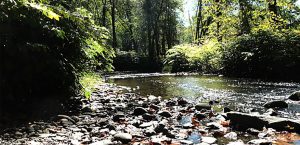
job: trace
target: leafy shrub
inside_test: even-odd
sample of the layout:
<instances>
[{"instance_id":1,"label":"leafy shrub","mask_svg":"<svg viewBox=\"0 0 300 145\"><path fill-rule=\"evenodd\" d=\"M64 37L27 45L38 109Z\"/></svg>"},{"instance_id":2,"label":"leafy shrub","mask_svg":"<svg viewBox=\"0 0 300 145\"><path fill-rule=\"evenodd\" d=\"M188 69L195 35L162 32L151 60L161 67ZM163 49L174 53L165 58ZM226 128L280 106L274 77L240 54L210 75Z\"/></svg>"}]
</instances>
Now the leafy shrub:
<instances>
[{"instance_id":1,"label":"leafy shrub","mask_svg":"<svg viewBox=\"0 0 300 145\"><path fill-rule=\"evenodd\" d=\"M100 83L101 82L102 82L101 78L99 77L101 76L94 73L90 72L85 72L81 74L80 77L79 81L82 86L81 93L83 95L88 99L90 98L93 91L95 91L96 87L96 85Z\"/></svg>"},{"instance_id":2,"label":"leafy shrub","mask_svg":"<svg viewBox=\"0 0 300 145\"><path fill-rule=\"evenodd\" d=\"M176 72L189 71L196 72L211 73L215 73L219 70L220 66L220 59L221 55L220 50L220 45L217 41L213 40L212 40L205 42L202 46L192 45L179 45L174 47L167 52L167 56L166 56L164 69L167 71Z\"/></svg>"},{"instance_id":3,"label":"leafy shrub","mask_svg":"<svg viewBox=\"0 0 300 145\"><path fill-rule=\"evenodd\" d=\"M114 59L113 64L114 67L116 71L129 71L148 72L156 72L161 71L162 64L159 62L161 61L155 62L147 56L139 55L134 51L117 51L116 56Z\"/></svg>"},{"instance_id":4,"label":"leafy shrub","mask_svg":"<svg viewBox=\"0 0 300 145\"><path fill-rule=\"evenodd\" d=\"M282 32L258 31L258 32L248 35L241 36L231 43L226 46L224 50L224 54L222 58L224 67L223 70L225 74L234 76L253 77L267 78L296 79L300 80L299 73L300 75L300 37L299 33L293 32Z\"/></svg>"},{"instance_id":5,"label":"leafy shrub","mask_svg":"<svg viewBox=\"0 0 300 145\"><path fill-rule=\"evenodd\" d=\"M64 98L79 93L80 87L78 76L82 72L92 70L97 68L111 70L112 68L111 62L114 55L114 51L106 43L109 33L105 28L95 25L88 12L82 8L78 8L73 11L70 11L59 5L54 5L30 2L25 0L19 1L10 0L1 2L0 5L1 12L0 13L1 26L0 33L0 58L1 63L0 78L0 95L2 100L11 100L16 101L16 99L23 100L37 98L43 96L55 96Z\"/></svg>"}]
</instances>

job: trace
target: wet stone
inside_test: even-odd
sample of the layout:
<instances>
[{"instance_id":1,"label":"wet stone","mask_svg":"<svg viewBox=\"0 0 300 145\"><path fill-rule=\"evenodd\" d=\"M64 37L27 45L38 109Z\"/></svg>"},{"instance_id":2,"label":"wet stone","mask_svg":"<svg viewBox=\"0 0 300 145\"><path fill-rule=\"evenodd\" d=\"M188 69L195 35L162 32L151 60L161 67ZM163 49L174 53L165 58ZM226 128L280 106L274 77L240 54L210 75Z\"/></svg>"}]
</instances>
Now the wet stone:
<instances>
[{"instance_id":1,"label":"wet stone","mask_svg":"<svg viewBox=\"0 0 300 145\"><path fill-rule=\"evenodd\" d=\"M195 108L196 110L201 111L202 109L211 110L211 106L206 103L200 103L196 105Z\"/></svg>"},{"instance_id":2,"label":"wet stone","mask_svg":"<svg viewBox=\"0 0 300 145\"><path fill-rule=\"evenodd\" d=\"M293 93L293 94L289 96L289 99L293 101L300 101L300 91L296 92Z\"/></svg>"},{"instance_id":3,"label":"wet stone","mask_svg":"<svg viewBox=\"0 0 300 145\"><path fill-rule=\"evenodd\" d=\"M201 141L206 143L211 144L215 143L217 140L216 138L212 137L202 137L202 140Z\"/></svg>"},{"instance_id":4,"label":"wet stone","mask_svg":"<svg viewBox=\"0 0 300 145\"><path fill-rule=\"evenodd\" d=\"M142 115L147 113L147 110L141 107L137 107L136 109L135 107L135 111L134 109L133 115L137 116Z\"/></svg>"},{"instance_id":5,"label":"wet stone","mask_svg":"<svg viewBox=\"0 0 300 145\"><path fill-rule=\"evenodd\" d=\"M270 101L272 102L268 102L263 105L265 108L287 108L288 106L288 104L284 101Z\"/></svg>"},{"instance_id":6,"label":"wet stone","mask_svg":"<svg viewBox=\"0 0 300 145\"><path fill-rule=\"evenodd\" d=\"M170 117L172 117L172 114L168 111L161 111L157 113L160 114L158 115L169 118Z\"/></svg>"},{"instance_id":7,"label":"wet stone","mask_svg":"<svg viewBox=\"0 0 300 145\"><path fill-rule=\"evenodd\" d=\"M132 137L133 136L127 133L118 133L114 135L114 140L120 141L125 144L129 143L130 141L131 143Z\"/></svg>"},{"instance_id":8,"label":"wet stone","mask_svg":"<svg viewBox=\"0 0 300 145\"><path fill-rule=\"evenodd\" d=\"M152 104L151 103L150 108L151 108L155 110L159 110L160 108L158 105Z\"/></svg>"}]
</instances>

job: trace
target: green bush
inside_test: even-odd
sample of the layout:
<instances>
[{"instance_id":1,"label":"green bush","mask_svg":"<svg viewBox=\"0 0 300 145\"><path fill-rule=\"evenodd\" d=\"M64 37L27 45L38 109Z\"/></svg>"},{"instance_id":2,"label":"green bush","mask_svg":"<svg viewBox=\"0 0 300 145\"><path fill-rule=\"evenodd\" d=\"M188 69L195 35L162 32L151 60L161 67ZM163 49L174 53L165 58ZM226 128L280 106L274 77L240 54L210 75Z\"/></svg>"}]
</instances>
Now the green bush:
<instances>
[{"instance_id":1,"label":"green bush","mask_svg":"<svg viewBox=\"0 0 300 145\"><path fill-rule=\"evenodd\" d=\"M200 46L196 45L186 45L188 44L175 46L173 48L167 51L167 55L165 61L164 69L165 71L176 72L188 72L186 71L194 72L213 73L217 73L221 66L220 67L221 50L220 52L221 45L215 40L211 40L204 43L204 44Z\"/></svg>"},{"instance_id":2,"label":"green bush","mask_svg":"<svg viewBox=\"0 0 300 145\"><path fill-rule=\"evenodd\" d=\"M58 3L53 5L30 2L25 0L19 1L11 0L1 2L0 7L0 56L0 93L1 103L7 100L15 101L19 100L34 99L47 96L62 98L68 97L72 95L78 94L81 87L79 83L79 74L85 71L95 70L97 68L109 70L112 68L111 62L114 56L114 52L106 43L109 34L106 29L95 25L88 12L82 8L78 8L73 11L67 10Z\"/></svg>"},{"instance_id":3,"label":"green bush","mask_svg":"<svg viewBox=\"0 0 300 145\"><path fill-rule=\"evenodd\" d=\"M114 59L113 64L114 67L116 71L127 71L146 72L157 72L161 71L162 66L161 61L155 62L147 56L139 55L134 51L117 51L116 56Z\"/></svg>"},{"instance_id":4,"label":"green bush","mask_svg":"<svg viewBox=\"0 0 300 145\"><path fill-rule=\"evenodd\" d=\"M300 37L299 33L293 32L282 32L258 31L258 32L248 35L241 36L231 43L225 46L224 52L222 57L223 65L223 70L226 75L248 77L254 77L270 79L276 78L287 79L295 79L300 80L299 73L300 75Z\"/></svg>"}]
</instances>

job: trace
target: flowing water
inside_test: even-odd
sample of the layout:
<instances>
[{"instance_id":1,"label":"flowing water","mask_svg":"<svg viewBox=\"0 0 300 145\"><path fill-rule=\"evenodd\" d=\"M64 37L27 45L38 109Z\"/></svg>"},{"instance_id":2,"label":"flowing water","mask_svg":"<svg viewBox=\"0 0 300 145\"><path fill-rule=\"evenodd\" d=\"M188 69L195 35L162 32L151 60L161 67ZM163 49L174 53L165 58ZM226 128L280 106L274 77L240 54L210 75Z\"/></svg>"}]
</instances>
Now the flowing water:
<instances>
[{"instance_id":1,"label":"flowing water","mask_svg":"<svg viewBox=\"0 0 300 145\"><path fill-rule=\"evenodd\" d=\"M256 111L261 112L265 111L262 104L274 100L286 100L289 105L289 109L279 110L282 116L286 117L299 118L300 108L300 103L294 102L287 100L288 96L292 93L300 90L300 84L291 82L271 82L249 79L231 78L215 76L187 75L180 76L160 74L131 74L125 75L109 77L108 82L115 83L115 84L132 88L132 91L144 96L149 95L161 96L162 98L183 97L195 103L200 102L206 102L210 100L215 100L221 102L221 104L245 111L255 110Z\"/></svg>"}]
</instances>

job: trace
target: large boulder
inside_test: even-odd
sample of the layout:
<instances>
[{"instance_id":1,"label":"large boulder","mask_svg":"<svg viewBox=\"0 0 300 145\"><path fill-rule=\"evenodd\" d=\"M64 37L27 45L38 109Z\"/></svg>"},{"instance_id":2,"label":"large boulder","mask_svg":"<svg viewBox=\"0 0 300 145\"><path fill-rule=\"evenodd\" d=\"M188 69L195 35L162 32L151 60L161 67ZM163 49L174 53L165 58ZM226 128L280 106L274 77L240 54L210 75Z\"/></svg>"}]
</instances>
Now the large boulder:
<instances>
[{"instance_id":1,"label":"large boulder","mask_svg":"<svg viewBox=\"0 0 300 145\"><path fill-rule=\"evenodd\" d=\"M263 116L259 115L248 114L239 112L229 112L228 111L227 116L230 121L230 122L234 129L241 130L245 130L249 128L252 128L260 130L264 127L268 125L268 122L263 119Z\"/></svg>"},{"instance_id":2,"label":"large boulder","mask_svg":"<svg viewBox=\"0 0 300 145\"><path fill-rule=\"evenodd\" d=\"M289 96L289 99L293 101L300 101L300 91L296 91L298 92L295 92Z\"/></svg>"},{"instance_id":3,"label":"large boulder","mask_svg":"<svg viewBox=\"0 0 300 145\"><path fill-rule=\"evenodd\" d=\"M228 115L227 116L230 121L233 128L240 130L244 130L250 128L261 130L264 128L262 127L272 128L278 131L287 131L300 133L300 120L294 120L272 116L258 115L249 114L237 112L230 112L226 114Z\"/></svg>"},{"instance_id":4,"label":"large boulder","mask_svg":"<svg viewBox=\"0 0 300 145\"><path fill-rule=\"evenodd\" d=\"M284 101L270 101L272 102L268 102L263 105L265 108L287 108L288 106L288 104Z\"/></svg>"},{"instance_id":5,"label":"large boulder","mask_svg":"<svg viewBox=\"0 0 300 145\"><path fill-rule=\"evenodd\" d=\"M300 133L300 120L293 120L285 118L276 117L272 116L267 116L263 119L266 120L268 123L268 127L271 128L276 129L278 131L284 131L295 132Z\"/></svg>"}]
</instances>

